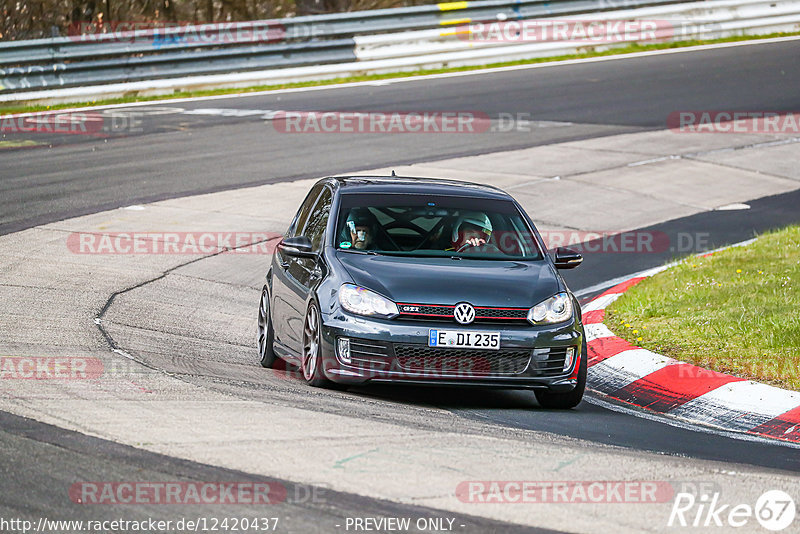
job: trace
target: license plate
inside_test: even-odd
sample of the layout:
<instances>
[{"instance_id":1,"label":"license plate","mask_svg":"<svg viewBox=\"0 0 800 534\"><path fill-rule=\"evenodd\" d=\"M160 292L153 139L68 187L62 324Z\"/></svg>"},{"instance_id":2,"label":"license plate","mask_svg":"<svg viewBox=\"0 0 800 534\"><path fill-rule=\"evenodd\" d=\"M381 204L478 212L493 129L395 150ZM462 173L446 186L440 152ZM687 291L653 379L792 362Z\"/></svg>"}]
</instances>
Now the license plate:
<instances>
[{"instance_id":1,"label":"license plate","mask_svg":"<svg viewBox=\"0 0 800 534\"><path fill-rule=\"evenodd\" d=\"M442 348L466 348L496 350L500 349L500 332L494 332L463 331L453 330L445 330L431 329L429 331L428 346Z\"/></svg>"}]
</instances>

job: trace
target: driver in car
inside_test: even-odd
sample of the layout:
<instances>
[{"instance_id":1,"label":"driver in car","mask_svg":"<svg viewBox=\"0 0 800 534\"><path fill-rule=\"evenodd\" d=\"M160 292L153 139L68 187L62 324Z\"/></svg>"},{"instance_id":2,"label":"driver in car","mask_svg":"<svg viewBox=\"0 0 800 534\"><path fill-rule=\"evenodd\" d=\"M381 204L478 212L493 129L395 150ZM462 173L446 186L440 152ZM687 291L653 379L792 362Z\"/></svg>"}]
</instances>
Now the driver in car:
<instances>
[{"instance_id":1,"label":"driver in car","mask_svg":"<svg viewBox=\"0 0 800 534\"><path fill-rule=\"evenodd\" d=\"M359 250L364 250L369 248L372 244L374 240L374 235L373 220L371 214L365 213L363 209L353 209L350 212L346 221L346 226L349 232L351 241L350 242L352 247Z\"/></svg>"},{"instance_id":2,"label":"driver in car","mask_svg":"<svg viewBox=\"0 0 800 534\"><path fill-rule=\"evenodd\" d=\"M492 225L490 220L486 214L481 212L468 212L458 217L453 227L453 231L451 237L451 247L445 250L460 252L471 247L476 248L486 245L492 233Z\"/></svg>"}]
</instances>

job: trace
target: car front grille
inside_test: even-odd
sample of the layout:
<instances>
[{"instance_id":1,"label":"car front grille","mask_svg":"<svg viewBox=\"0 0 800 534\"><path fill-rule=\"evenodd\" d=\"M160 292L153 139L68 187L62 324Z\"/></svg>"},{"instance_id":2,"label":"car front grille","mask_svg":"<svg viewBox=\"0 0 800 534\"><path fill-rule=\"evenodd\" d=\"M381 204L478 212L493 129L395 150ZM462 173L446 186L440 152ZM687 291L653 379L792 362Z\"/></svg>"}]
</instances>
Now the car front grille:
<instances>
[{"instance_id":1,"label":"car front grille","mask_svg":"<svg viewBox=\"0 0 800 534\"><path fill-rule=\"evenodd\" d=\"M564 374L563 368L566 356L567 347L556 347L529 349L502 349L498 350L434 348L421 344L405 344L350 338L350 365L364 370L421 373L431 377L443 376L448 377L474 378L519 375L526 372L526 376L550 377Z\"/></svg>"},{"instance_id":2,"label":"car front grille","mask_svg":"<svg viewBox=\"0 0 800 534\"><path fill-rule=\"evenodd\" d=\"M397 303L400 312L399 319L443 321L456 323L454 316L454 305L441 305ZM528 308L484 307L475 306L476 315L474 323L527 323Z\"/></svg>"},{"instance_id":3,"label":"car front grille","mask_svg":"<svg viewBox=\"0 0 800 534\"><path fill-rule=\"evenodd\" d=\"M527 368L533 352L529 349L481 350L467 349L440 349L428 347L424 345L404 344L394 344L394 350L398 366L402 370L426 373L435 376L459 376L467 378L490 376L505 376L522 374Z\"/></svg>"}]
</instances>

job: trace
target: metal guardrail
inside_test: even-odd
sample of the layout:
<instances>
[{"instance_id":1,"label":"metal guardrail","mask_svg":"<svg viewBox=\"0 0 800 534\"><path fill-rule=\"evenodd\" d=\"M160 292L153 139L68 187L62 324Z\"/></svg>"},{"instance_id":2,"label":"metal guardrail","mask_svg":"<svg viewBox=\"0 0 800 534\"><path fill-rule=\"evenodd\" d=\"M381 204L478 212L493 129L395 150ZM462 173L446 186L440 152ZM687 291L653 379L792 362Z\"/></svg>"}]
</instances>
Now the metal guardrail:
<instances>
[{"instance_id":1,"label":"metal guardrail","mask_svg":"<svg viewBox=\"0 0 800 534\"><path fill-rule=\"evenodd\" d=\"M635 20L650 23L652 40L645 38L645 31L617 34L609 36L618 39L613 42L594 42L590 39L556 39L546 40L526 39L499 41L483 38L491 32L491 25L486 25L483 32L476 26L460 26L449 31L435 30L423 30L403 33L356 36L356 55L359 61L388 60L414 56L420 58L430 55L453 55L467 53L475 58L482 54L486 57L504 55L508 60L573 54L583 49L600 49L640 42L663 42L721 38L750 32L754 34L770 32L800 30L800 0L716 0L703 2L655 5L604 13L601 18L594 13L571 15L568 20L551 20L547 22L568 22L576 27L581 23L586 27L602 18L602 22L624 22Z\"/></svg>"},{"instance_id":2,"label":"metal guardrail","mask_svg":"<svg viewBox=\"0 0 800 534\"><path fill-rule=\"evenodd\" d=\"M624 4L610 4L608 0L558 0L555 4L542 0L485 0L307 17L217 25L203 25L98 35L0 43L0 101L66 102L101 96L114 97L130 94L164 94L176 91L281 83L376 73L488 63L569 54L589 49L602 49L648 40L634 37L626 41L601 45L571 40L539 42L498 42L471 40L469 23L549 20L660 20L677 24L692 23L684 32L659 33L658 39L664 41L800 30L800 0L707 0L693 3L682 0L625 0Z\"/></svg>"},{"instance_id":3,"label":"metal guardrail","mask_svg":"<svg viewBox=\"0 0 800 534\"><path fill-rule=\"evenodd\" d=\"M477 21L520 20L547 17L561 17L576 14L681 2L685 0L557 0L484 0L468 2L456 2L410 7L237 23L207 24L18 41L0 42L0 94L38 89L124 82L171 77L356 61L353 36L447 27Z\"/></svg>"},{"instance_id":4,"label":"metal guardrail","mask_svg":"<svg viewBox=\"0 0 800 534\"><path fill-rule=\"evenodd\" d=\"M510 20L622 9L667 3L685 2L689 0L483 0L464 2L452 2L402 8L383 9L236 23L215 23L132 31L119 34L101 33L44 39L0 42L0 65L74 59L90 56L126 53L146 53L164 47L176 50L218 45L227 41L224 36L231 28L257 36L265 36L265 41L280 40L289 42L354 36L358 35L431 28L477 20ZM190 42L182 37L193 33L204 36L208 42L203 43Z\"/></svg>"},{"instance_id":5,"label":"metal guardrail","mask_svg":"<svg viewBox=\"0 0 800 534\"><path fill-rule=\"evenodd\" d=\"M2 92L29 90L39 88L65 87L177 77L200 74L206 74L308 65L316 65L356 61L353 39L339 39L327 41L263 46L241 46L191 52L167 50L157 54L139 54L119 53L117 57L110 56L82 61L60 62L45 66L31 66L15 69L6 69L4 77L0 67L0 84L4 86Z\"/></svg>"}]
</instances>

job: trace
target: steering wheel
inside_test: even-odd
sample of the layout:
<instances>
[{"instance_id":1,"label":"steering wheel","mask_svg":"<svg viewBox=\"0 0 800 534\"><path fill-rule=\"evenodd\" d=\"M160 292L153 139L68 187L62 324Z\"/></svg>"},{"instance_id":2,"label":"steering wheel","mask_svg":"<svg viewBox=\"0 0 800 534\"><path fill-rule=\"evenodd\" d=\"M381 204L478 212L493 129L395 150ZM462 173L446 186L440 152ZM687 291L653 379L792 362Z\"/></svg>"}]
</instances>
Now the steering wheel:
<instances>
[{"instance_id":1,"label":"steering wheel","mask_svg":"<svg viewBox=\"0 0 800 534\"><path fill-rule=\"evenodd\" d=\"M472 247L484 247L487 252L502 252L497 246L492 243L485 243L478 245L474 245L469 242L465 242L460 248L455 251L457 252L461 252L467 248Z\"/></svg>"}]
</instances>

